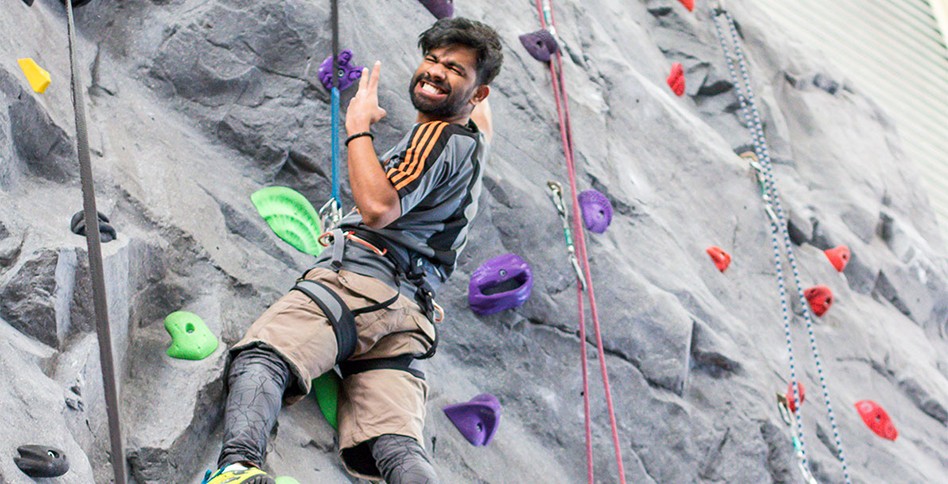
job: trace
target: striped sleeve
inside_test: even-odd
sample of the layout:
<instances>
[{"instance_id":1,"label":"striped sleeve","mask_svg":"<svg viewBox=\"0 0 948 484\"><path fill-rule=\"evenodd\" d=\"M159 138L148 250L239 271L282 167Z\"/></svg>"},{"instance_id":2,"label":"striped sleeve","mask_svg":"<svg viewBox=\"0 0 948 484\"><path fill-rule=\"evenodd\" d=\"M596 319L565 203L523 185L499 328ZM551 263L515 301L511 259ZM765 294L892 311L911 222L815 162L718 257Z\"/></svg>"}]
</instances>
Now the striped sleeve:
<instances>
[{"instance_id":1,"label":"striped sleeve","mask_svg":"<svg viewBox=\"0 0 948 484\"><path fill-rule=\"evenodd\" d=\"M437 163L448 142L451 133L450 124L442 121L434 121L421 124L415 127L408 145L398 158L398 163L387 170L386 175L398 193L401 198L413 192L420 186L427 185L422 183L425 177Z\"/></svg>"}]
</instances>

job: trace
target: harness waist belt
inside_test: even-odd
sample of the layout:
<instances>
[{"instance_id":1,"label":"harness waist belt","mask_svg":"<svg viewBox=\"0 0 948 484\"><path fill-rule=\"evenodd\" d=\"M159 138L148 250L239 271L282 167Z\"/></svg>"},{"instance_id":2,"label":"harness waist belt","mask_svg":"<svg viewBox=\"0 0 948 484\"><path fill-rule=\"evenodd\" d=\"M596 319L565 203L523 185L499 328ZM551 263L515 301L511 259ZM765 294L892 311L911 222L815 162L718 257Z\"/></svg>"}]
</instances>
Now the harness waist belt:
<instances>
[{"instance_id":1,"label":"harness waist belt","mask_svg":"<svg viewBox=\"0 0 948 484\"><path fill-rule=\"evenodd\" d=\"M420 379L425 380L425 374L418 368L419 364L418 360L413 354L406 354L394 357L347 361L339 363L339 368L344 379L351 375L372 370L387 369L399 370L407 372Z\"/></svg>"},{"instance_id":2,"label":"harness waist belt","mask_svg":"<svg viewBox=\"0 0 948 484\"><path fill-rule=\"evenodd\" d=\"M299 280L293 288L305 294L317 304L332 324L336 339L337 349L336 363L344 361L351 357L356 348L357 334L354 315L344 302L333 290L318 282L310 280Z\"/></svg>"}]
</instances>

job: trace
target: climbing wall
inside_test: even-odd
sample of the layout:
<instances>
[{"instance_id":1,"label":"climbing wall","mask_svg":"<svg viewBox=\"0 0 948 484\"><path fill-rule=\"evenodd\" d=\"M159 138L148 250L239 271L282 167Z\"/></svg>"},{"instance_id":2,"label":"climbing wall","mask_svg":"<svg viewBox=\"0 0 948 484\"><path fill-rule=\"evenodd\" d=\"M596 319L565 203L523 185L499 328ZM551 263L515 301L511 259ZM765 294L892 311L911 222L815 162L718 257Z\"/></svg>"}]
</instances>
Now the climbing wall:
<instances>
[{"instance_id":1,"label":"climbing wall","mask_svg":"<svg viewBox=\"0 0 948 484\"><path fill-rule=\"evenodd\" d=\"M598 365L600 353L607 362L626 479L630 482L800 482L801 473L792 431L778 410L778 396L788 401L789 359L767 213L754 170L740 154L753 149L706 1L555 1L557 35L570 102L578 189L602 193L612 210L609 225L585 233L603 335L603 351L577 337L576 280L547 181L568 185L548 66L530 56L517 37L541 28L532 2L455 2L454 13L493 24L503 38L505 63L491 93L496 136L485 170L481 209L455 274L437 298L447 311L439 353L427 366L430 388L425 444L444 482L582 482L586 480L580 347L588 348L593 459L597 482L619 482ZM273 234L250 197L265 186L291 186L318 208L330 196L330 96L316 73L330 51L329 2L258 0L92 1L76 10L98 204L118 236L103 245L130 476L137 483L198 482L219 452L225 350L313 260ZM828 391L853 482L936 482L948 469L948 274L944 240L921 182L926 173L908 153L896 119L806 41L783 28L756 1L728 1L747 60L803 290L824 285L832 295L826 313L811 320L825 375L822 382L812 356L802 305L789 273L787 314L797 379L807 390L806 400L792 404L801 422L810 473L820 482L844 481L822 387ZM59 2L0 2L0 215L0 447L0 482L33 482L12 461L21 444L46 444L64 451L72 468L56 482L109 482L108 434L93 323L84 240L70 231L70 219L81 208L63 12ZM415 38L435 17L417 0L341 3L341 47L351 49L358 66L382 60L380 102L389 114L374 130L376 147L393 145L415 120L405 90L420 57ZM269 470L305 482L349 482L335 455L333 431L310 397L282 412L270 446ZM469 308L468 283L478 266L509 252L531 267L533 287L523 305L480 316ZM489 443L461 434L441 408L495 395L503 416ZM196 314L221 344L202 360L169 357L170 334L189 334L167 316L177 310ZM44 93L35 92L17 61L30 57L51 76ZM824 251L844 245L851 256L840 273ZM342 205L353 206L343 172Z\"/></svg>"}]
</instances>

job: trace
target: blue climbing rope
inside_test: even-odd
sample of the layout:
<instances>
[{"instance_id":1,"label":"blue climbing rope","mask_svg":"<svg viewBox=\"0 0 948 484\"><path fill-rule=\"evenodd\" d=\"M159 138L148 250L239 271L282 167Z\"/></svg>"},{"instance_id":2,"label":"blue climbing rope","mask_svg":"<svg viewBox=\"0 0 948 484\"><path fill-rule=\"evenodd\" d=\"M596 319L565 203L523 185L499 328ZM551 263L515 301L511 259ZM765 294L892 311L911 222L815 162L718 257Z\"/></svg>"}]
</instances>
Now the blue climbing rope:
<instances>
[{"instance_id":1,"label":"blue climbing rope","mask_svg":"<svg viewBox=\"0 0 948 484\"><path fill-rule=\"evenodd\" d=\"M795 402L800 402L800 393L792 342L789 310L778 235L782 235L787 258L792 271L798 297L800 301L812 355L816 366L824 400L845 482L852 483L829 393L826 375L820 357L809 307L803 291L784 213L777 188L768 146L739 37L733 18L727 10L720 6L711 10L711 14L727 64L742 110L744 120L753 140L754 150L759 164L753 165L766 191L762 195L770 218L772 241L784 327L788 351L790 375ZM796 431L794 442L801 460L801 470L808 481L815 482L810 472L805 447L804 432L800 408L796 412ZM731 56L726 37L719 23L720 15L725 18L733 45L734 57ZM740 79L735 68L735 58L740 72Z\"/></svg>"},{"instance_id":2,"label":"blue climbing rope","mask_svg":"<svg viewBox=\"0 0 948 484\"><path fill-rule=\"evenodd\" d=\"M328 231L335 227L341 219L341 200L339 192L339 184L340 142L339 138L340 122L339 58L339 39L338 0L331 0L332 44L332 72L331 107L331 197L319 210L321 221L322 230Z\"/></svg>"},{"instance_id":3,"label":"blue climbing rope","mask_svg":"<svg viewBox=\"0 0 948 484\"><path fill-rule=\"evenodd\" d=\"M332 149L331 172L331 181L332 185L331 192L331 197L337 204L340 198L339 191L339 169L340 147L339 135L340 113L340 95L338 85L338 77L334 77L334 85L331 92L331 107L332 111L331 120L331 128L332 132L331 137ZM334 56L334 64L338 61Z\"/></svg>"}]
</instances>

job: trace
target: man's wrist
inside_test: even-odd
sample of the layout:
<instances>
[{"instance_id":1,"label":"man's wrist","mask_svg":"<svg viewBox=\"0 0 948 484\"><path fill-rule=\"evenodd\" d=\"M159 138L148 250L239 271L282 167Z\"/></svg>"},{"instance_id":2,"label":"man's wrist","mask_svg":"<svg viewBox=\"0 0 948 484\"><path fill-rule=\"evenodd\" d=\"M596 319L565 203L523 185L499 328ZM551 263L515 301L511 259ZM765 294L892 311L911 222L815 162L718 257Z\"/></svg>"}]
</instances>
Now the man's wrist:
<instances>
[{"instance_id":1,"label":"man's wrist","mask_svg":"<svg viewBox=\"0 0 948 484\"><path fill-rule=\"evenodd\" d=\"M366 130L349 135L346 139L344 144L347 148L351 142L357 139L364 137L374 141L374 135L370 131Z\"/></svg>"},{"instance_id":2,"label":"man's wrist","mask_svg":"<svg viewBox=\"0 0 948 484\"><path fill-rule=\"evenodd\" d=\"M371 125L370 123L357 123L359 124L346 125L347 135L350 135L362 132L370 131Z\"/></svg>"}]
</instances>

